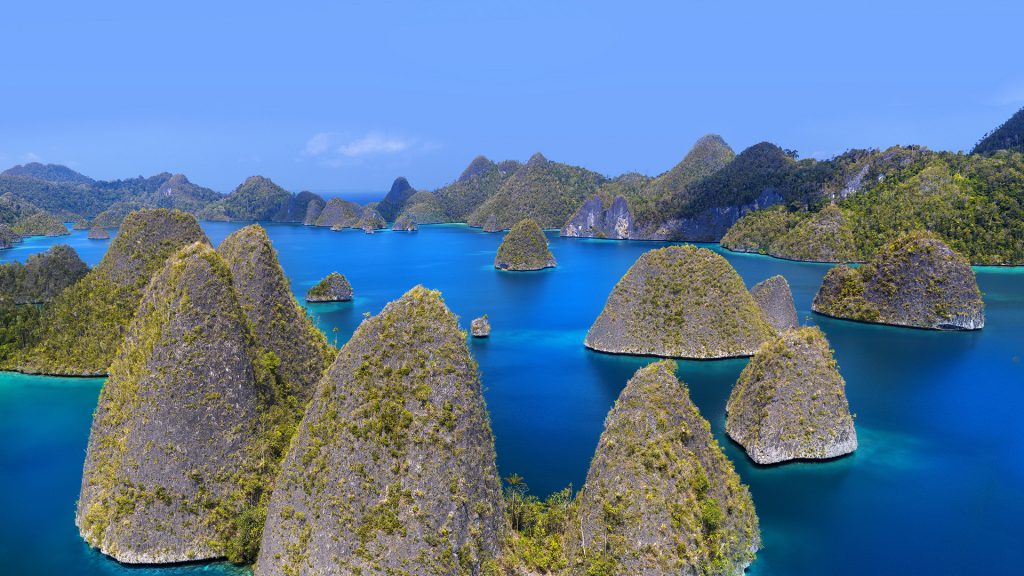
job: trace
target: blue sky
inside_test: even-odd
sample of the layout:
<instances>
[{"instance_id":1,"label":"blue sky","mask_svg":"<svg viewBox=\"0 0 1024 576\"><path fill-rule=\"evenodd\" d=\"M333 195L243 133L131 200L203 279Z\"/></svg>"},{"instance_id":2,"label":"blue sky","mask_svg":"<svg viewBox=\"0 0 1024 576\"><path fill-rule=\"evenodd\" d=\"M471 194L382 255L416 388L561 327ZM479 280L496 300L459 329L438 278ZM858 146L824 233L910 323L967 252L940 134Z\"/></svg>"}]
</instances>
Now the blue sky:
<instances>
[{"instance_id":1,"label":"blue sky","mask_svg":"<svg viewBox=\"0 0 1024 576\"><path fill-rule=\"evenodd\" d=\"M107 179L183 171L195 182L227 192L250 174L264 174L289 189L348 193L386 190L394 176L403 175L417 188L433 188L455 178L475 155L525 160L534 152L612 175L632 170L657 175L678 161L701 134L718 132L737 150L766 139L807 156L828 157L849 148L918 143L937 149L968 150L979 137L1024 105L1024 64L1020 39L1023 2L709 2L386 2L31 2L6 3L0 12L0 167L32 160L67 164L90 176Z\"/></svg>"}]
</instances>

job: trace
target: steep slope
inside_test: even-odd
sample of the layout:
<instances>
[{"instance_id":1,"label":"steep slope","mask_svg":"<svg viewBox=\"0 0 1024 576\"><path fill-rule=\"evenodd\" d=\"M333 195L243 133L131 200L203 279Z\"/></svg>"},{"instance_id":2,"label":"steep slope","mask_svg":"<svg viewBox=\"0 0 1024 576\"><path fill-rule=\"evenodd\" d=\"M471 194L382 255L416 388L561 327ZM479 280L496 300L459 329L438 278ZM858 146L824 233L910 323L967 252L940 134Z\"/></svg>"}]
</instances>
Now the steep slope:
<instances>
[{"instance_id":1,"label":"steep slope","mask_svg":"<svg viewBox=\"0 0 1024 576\"><path fill-rule=\"evenodd\" d=\"M976 145L971 154L991 154L1001 150L1007 150L1019 152L1024 152L1024 107L993 131L985 135Z\"/></svg>"},{"instance_id":2,"label":"steep slope","mask_svg":"<svg viewBox=\"0 0 1024 576\"><path fill-rule=\"evenodd\" d=\"M397 177L393 183L388 193L382 201L377 205L376 209L386 222L393 222L405 207L407 202L416 192L411 186L405 177Z\"/></svg>"},{"instance_id":3,"label":"steep slope","mask_svg":"<svg viewBox=\"0 0 1024 576\"><path fill-rule=\"evenodd\" d=\"M544 228L561 228L577 207L596 192L598 188L606 179L601 175L579 167L552 162L537 153L504 182L499 191L489 198L470 215L468 222L471 226L482 227L491 215L495 216L499 228L504 229L525 218L531 218Z\"/></svg>"},{"instance_id":4,"label":"steep slope","mask_svg":"<svg viewBox=\"0 0 1024 576\"><path fill-rule=\"evenodd\" d=\"M501 496L491 432L476 365L469 353L465 335L437 293L418 286L359 326L324 378L290 448L271 501L256 571L257 575L389 574L432 575L481 574L481 565L497 553L502 525Z\"/></svg>"},{"instance_id":5,"label":"steep slope","mask_svg":"<svg viewBox=\"0 0 1024 576\"><path fill-rule=\"evenodd\" d=\"M883 247L867 264L855 269L844 266L829 269L811 307L816 312L835 317L862 321L932 329L973 330L984 327L984 306L974 272L966 258L952 250L936 236L928 233L914 231Z\"/></svg>"},{"instance_id":6,"label":"steep slope","mask_svg":"<svg viewBox=\"0 0 1024 576\"><path fill-rule=\"evenodd\" d=\"M711 433L710 426L690 400L687 387L675 377L675 362L659 361L638 370L618 398L608 417L583 487L578 498L580 539L572 538L572 574L637 575L700 574L741 575L760 545L758 521L751 497Z\"/></svg>"},{"instance_id":7,"label":"steep slope","mask_svg":"<svg viewBox=\"0 0 1024 576\"><path fill-rule=\"evenodd\" d=\"M101 262L79 281L60 294L44 312L39 332L31 344L7 361L3 368L26 372L68 375L104 375L125 335L125 331L139 304L144 288L155 271L160 269L167 258L182 247L198 241L208 241L194 217L180 212L162 209L141 210L128 216Z\"/></svg>"},{"instance_id":8,"label":"steep slope","mask_svg":"<svg viewBox=\"0 0 1024 576\"><path fill-rule=\"evenodd\" d=\"M246 505L239 498L240 486L253 481L259 455L250 451L257 441L257 423L261 407L258 376L253 364L255 356L245 317L237 301L227 267L208 244L196 242L175 254L151 280L101 393L90 435L76 517L82 536L93 546L123 563L167 563L217 558L225 555L226 523Z\"/></svg>"},{"instance_id":9,"label":"steep slope","mask_svg":"<svg viewBox=\"0 0 1024 576\"><path fill-rule=\"evenodd\" d=\"M752 355L774 331L735 270L724 258L708 249L689 246L674 246L646 252L635 262L613 289L600 315L589 330L584 343L590 348L605 352L691 358L716 358Z\"/></svg>"},{"instance_id":10,"label":"steep slope","mask_svg":"<svg viewBox=\"0 0 1024 576\"><path fill-rule=\"evenodd\" d=\"M504 238L497 252L494 263L495 268L502 270L519 271L526 271L537 270L556 266L556 262L549 248L546 236L536 222L530 219L524 219L514 225Z\"/></svg>"},{"instance_id":11,"label":"steep slope","mask_svg":"<svg viewBox=\"0 0 1024 576\"><path fill-rule=\"evenodd\" d=\"M257 346L266 353L272 353L276 362L273 372L285 397L294 396L298 414L312 396L317 382L335 355L322 332L315 328L306 312L296 301L265 230L260 225L250 225L233 233L222 242L217 251L230 269L234 288ZM286 402L284 397L277 402Z\"/></svg>"},{"instance_id":12,"label":"steep slope","mask_svg":"<svg viewBox=\"0 0 1024 576\"><path fill-rule=\"evenodd\" d=\"M680 162L671 169L655 178L645 189L641 195L648 201L643 203L636 202L636 218L646 225L659 225L664 219L664 214L660 213L658 206L670 201L673 196L684 193L691 186L713 175L732 161L737 155L721 136L714 134L709 134L698 139Z\"/></svg>"},{"instance_id":13,"label":"steep slope","mask_svg":"<svg viewBox=\"0 0 1024 576\"><path fill-rule=\"evenodd\" d=\"M794 459L827 459L850 453L857 449L857 438L845 391L845 383L838 370L827 340L818 327L806 327L786 332L763 345L742 372L728 400L726 430L730 437L744 447L750 457L759 464L771 464Z\"/></svg>"}]
</instances>

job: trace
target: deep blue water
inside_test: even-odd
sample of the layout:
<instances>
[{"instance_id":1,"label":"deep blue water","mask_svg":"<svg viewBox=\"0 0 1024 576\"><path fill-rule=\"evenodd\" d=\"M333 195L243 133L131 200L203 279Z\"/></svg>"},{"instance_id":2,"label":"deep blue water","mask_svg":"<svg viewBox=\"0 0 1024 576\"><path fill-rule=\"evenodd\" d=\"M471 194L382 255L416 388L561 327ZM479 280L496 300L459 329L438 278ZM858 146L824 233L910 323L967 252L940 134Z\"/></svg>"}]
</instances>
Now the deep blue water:
<instances>
[{"instance_id":1,"label":"deep blue water","mask_svg":"<svg viewBox=\"0 0 1024 576\"><path fill-rule=\"evenodd\" d=\"M828 266L723 252L750 285L779 272L790 281L801 321L821 325L836 352L856 422L861 447L854 455L829 462L757 467L724 434L724 408L729 391L747 360L680 362L679 374L752 493L760 517L764 547L748 573L757 575L966 574L1019 573L1024 565L1024 423L1024 270L978 268L978 276L987 306L987 327L976 333L942 333L844 322L811 315L810 302ZM501 237L460 226L429 226L416 233L333 231L290 225L266 226L297 295L334 269L347 275L357 293L354 303L314 305L311 309L328 337L342 345L367 312L373 313L417 283L443 291L446 302L464 321L487 312L494 328L490 339L470 341L482 372L502 475L520 473L538 495L582 482L608 410L631 374L650 359L605 355L585 350L581 341L614 284L641 253L662 244L550 238L559 268L535 273L500 273L490 266ZM88 428L102 380L31 377L0 373L0 538L0 573L54 575L231 573L224 565L137 570L124 568L90 550L79 540L73 519ZM85 231L67 238L29 240L12 250L0 251L0 261L19 260L56 242L70 242L91 265L100 260L108 242L85 240ZM241 225L205 222L204 227L215 244Z\"/></svg>"}]
</instances>

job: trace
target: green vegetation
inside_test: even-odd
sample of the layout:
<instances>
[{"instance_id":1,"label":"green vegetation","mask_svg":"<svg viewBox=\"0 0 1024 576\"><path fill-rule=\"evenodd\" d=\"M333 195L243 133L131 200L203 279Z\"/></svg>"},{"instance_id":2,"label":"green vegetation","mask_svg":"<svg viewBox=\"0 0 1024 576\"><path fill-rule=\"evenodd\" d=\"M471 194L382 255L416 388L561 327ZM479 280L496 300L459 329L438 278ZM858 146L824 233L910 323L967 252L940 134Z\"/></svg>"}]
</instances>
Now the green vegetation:
<instances>
[{"instance_id":1,"label":"green vegetation","mask_svg":"<svg viewBox=\"0 0 1024 576\"><path fill-rule=\"evenodd\" d=\"M1024 152L1024 107L998 128L984 136L973 149L972 154L991 154L1003 150L1009 150L1019 152Z\"/></svg>"},{"instance_id":2,"label":"green vegetation","mask_svg":"<svg viewBox=\"0 0 1024 576\"><path fill-rule=\"evenodd\" d=\"M607 180L600 174L578 167L549 161L539 154L535 154L526 164L520 167L502 184L500 189L474 210L466 221L472 226L483 227L491 215L495 216L498 229L504 229L525 218L531 218L544 228L561 228L564 223L585 200L595 194L598 187Z\"/></svg>"},{"instance_id":3,"label":"green vegetation","mask_svg":"<svg viewBox=\"0 0 1024 576\"><path fill-rule=\"evenodd\" d=\"M94 181L64 167L49 165L40 169L17 167L0 175L0 195L9 194L59 218L77 220L83 217L94 217L107 211L101 225L116 227L124 215L139 208L173 208L188 211L194 211L222 197L217 192L192 184L181 174L160 173L154 176L112 181Z\"/></svg>"},{"instance_id":4,"label":"green vegetation","mask_svg":"<svg viewBox=\"0 0 1024 576\"><path fill-rule=\"evenodd\" d=\"M12 231L22 237L33 236L58 236L71 234L64 223L58 218L48 213L39 211L16 222L11 226Z\"/></svg>"},{"instance_id":5,"label":"green vegetation","mask_svg":"<svg viewBox=\"0 0 1024 576\"><path fill-rule=\"evenodd\" d=\"M18 304L31 304L47 302L52 300L65 289L75 283L87 273L89 269L72 248L59 243L45 252L31 255L24 265L18 262L0 265L0 300Z\"/></svg>"},{"instance_id":6,"label":"green vegetation","mask_svg":"<svg viewBox=\"0 0 1024 576\"><path fill-rule=\"evenodd\" d=\"M744 447L750 457L759 464L769 464L796 459L828 459L853 452L857 447L857 438L845 393L845 385L824 335L818 327L805 327L787 331L763 345L742 372L728 400L726 430L730 437Z\"/></svg>"},{"instance_id":7,"label":"green vegetation","mask_svg":"<svg viewBox=\"0 0 1024 576\"><path fill-rule=\"evenodd\" d=\"M136 212L126 218L119 234L111 243L102 261L79 281L62 292L43 311L39 327L25 347L4 361L1 367L25 372L67 375L106 375L107 369L123 339L128 325L140 301L143 290L154 272L160 269L167 258L182 247L197 241L207 241L194 217L177 211L154 209Z\"/></svg>"},{"instance_id":8,"label":"green vegetation","mask_svg":"<svg viewBox=\"0 0 1024 576\"><path fill-rule=\"evenodd\" d=\"M577 499L579 537L569 539L572 573L583 575L680 574L739 574L751 562L760 543L758 522L750 495L711 433L710 426L690 400L687 387L676 378L674 361L659 361L638 370L618 398L607 419L585 483Z\"/></svg>"},{"instance_id":9,"label":"green vegetation","mask_svg":"<svg viewBox=\"0 0 1024 576\"><path fill-rule=\"evenodd\" d=\"M838 212L831 204L811 205L811 215L802 209L759 211L748 215L735 224L722 240L722 245L732 250L760 252L788 258L827 261L868 260L884 245L910 231L927 230L937 234L954 249L976 264L1024 265L1024 153L1002 152L989 156L931 152L917 148L895 148L882 152L865 152L866 157L851 165L859 166L862 185L857 192L838 198ZM851 235L853 244L852 259L848 250ZM822 221L838 223L820 227ZM816 216L820 208L827 216Z\"/></svg>"},{"instance_id":10,"label":"green vegetation","mask_svg":"<svg viewBox=\"0 0 1024 576\"><path fill-rule=\"evenodd\" d=\"M781 207L755 212L737 222L721 240L722 246L735 251L755 252L793 260L835 262L850 262L858 259L853 228L844 212L834 204L829 204L816 213L790 212Z\"/></svg>"},{"instance_id":11,"label":"green vegetation","mask_svg":"<svg viewBox=\"0 0 1024 576\"><path fill-rule=\"evenodd\" d=\"M529 493L529 488L522 477L514 474L504 479L504 507L506 530L501 555L495 565L498 574L564 574L569 566L568 541L577 531L577 504L574 498L571 486L550 495L543 500Z\"/></svg>"},{"instance_id":12,"label":"green vegetation","mask_svg":"<svg viewBox=\"0 0 1024 576\"><path fill-rule=\"evenodd\" d=\"M590 328L585 342L588 347L606 352L693 358L714 358L751 355L774 331L735 270L724 258L708 249L689 246L673 246L645 252L614 287L601 314Z\"/></svg>"},{"instance_id":13,"label":"green vegetation","mask_svg":"<svg viewBox=\"0 0 1024 576\"><path fill-rule=\"evenodd\" d=\"M814 311L836 317L871 322L938 329L978 329L984 326L984 306L974 273L965 257L955 252L933 233L918 231L905 234L882 248L869 262L856 269L842 266L831 269L826 275L812 305Z\"/></svg>"},{"instance_id":14,"label":"green vegetation","mask_svg":"<svg viewBox=\"0 0 1024 576\"><path fill-rule=\"evenodd\" d=\"M537 223L531 219L527 218L516 223L506 235L498 249L494 264L495 268L502 270L522 271L537 270L556 266L556 262L548 246L547 238Z\"/></svg>"},{"instance_id":15,"label":"green vegetation","mask_svg":"<svg viewBox=\"0 0 1024 576\"><path fill-rule=\"evenodd\" d=\"M253 176L248 178L226 197L208 206L196 214L200 219L211 220L270 220L282 210L286 208L292 197L291 194L267 178L260 176Z\"/></svg>"}]
</instances>

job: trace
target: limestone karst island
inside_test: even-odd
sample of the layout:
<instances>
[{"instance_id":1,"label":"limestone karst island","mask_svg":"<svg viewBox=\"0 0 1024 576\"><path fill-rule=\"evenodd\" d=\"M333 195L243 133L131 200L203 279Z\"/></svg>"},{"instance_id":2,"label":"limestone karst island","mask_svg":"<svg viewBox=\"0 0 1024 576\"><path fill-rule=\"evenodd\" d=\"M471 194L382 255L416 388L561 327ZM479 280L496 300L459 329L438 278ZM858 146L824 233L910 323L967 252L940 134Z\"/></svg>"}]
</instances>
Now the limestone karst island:
<instances>
[{"instance_id":1,"label":"limestone karst island","mask_svg":"<svg viewBox=\"0 0 1024 576\"><path fill-rule=\"evenodd\" d=\"M816 576L1017 574L1024 565L1024 422L1018 414L1024 401L1024 78L1018 65L1024 4L1008 2L715 3L711 2L301 2L82 3L48 0L5 5L0 45L7 58L0 103L0 468L0 576Z\"/></svg>"}]
</instances>

